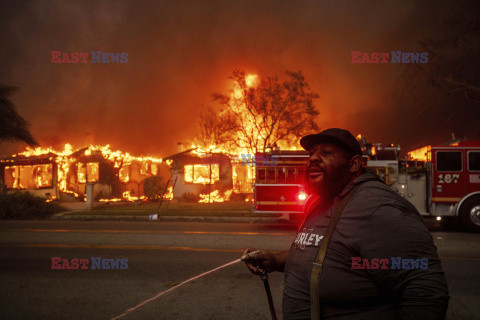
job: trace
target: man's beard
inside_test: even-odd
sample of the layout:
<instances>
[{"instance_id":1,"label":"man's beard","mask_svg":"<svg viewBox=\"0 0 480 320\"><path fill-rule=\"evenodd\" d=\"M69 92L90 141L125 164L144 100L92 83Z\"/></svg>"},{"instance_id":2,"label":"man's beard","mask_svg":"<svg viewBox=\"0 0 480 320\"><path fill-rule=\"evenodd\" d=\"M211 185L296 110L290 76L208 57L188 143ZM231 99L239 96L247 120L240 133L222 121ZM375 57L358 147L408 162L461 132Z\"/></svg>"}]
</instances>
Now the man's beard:
<instances>
[{"instance_id":1,"label":"man's beard","mask_svg":"<svg viewBox=\"0 0 480 320\"><path fill-rule=\"evenodd\" d=\"M330 172L328 172L319 167L314 165L309 167L305 172L306 176L305 178L306 186L308 192L317 194L323 198L332 198L342 191L346 184L349 180L350 175L349 168L347 164L343 164L335 168ZM320 176L315 177L313 178L309 176L311 168L314 168L319 171Z\"/></svg>"}]
</instances>

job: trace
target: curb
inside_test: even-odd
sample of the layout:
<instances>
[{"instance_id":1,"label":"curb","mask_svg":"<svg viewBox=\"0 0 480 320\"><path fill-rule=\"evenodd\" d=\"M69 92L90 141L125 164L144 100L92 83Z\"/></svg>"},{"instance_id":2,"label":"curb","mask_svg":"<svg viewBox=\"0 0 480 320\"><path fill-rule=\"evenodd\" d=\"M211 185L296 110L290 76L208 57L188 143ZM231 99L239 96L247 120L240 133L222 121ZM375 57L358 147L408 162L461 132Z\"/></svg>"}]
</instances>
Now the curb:
<instances>
[{"instance_id":1,"label":"curb","mask_svg":"<svg viewBox=\"0 0 480 320\"><path fill-rule=\"evenodd\" d=\"M150 220L149 215L136 216L114 215L72 215L55 214L49 220L72 220L95 221L103 220L118 221L149 221L156 222L154 221L167 222L193 222L240 223L291 223L288 219L283 218L257 217L225 217L219 216L213 217L191 216L158 216L158 219Z\"/></svg>"}]
</instances>

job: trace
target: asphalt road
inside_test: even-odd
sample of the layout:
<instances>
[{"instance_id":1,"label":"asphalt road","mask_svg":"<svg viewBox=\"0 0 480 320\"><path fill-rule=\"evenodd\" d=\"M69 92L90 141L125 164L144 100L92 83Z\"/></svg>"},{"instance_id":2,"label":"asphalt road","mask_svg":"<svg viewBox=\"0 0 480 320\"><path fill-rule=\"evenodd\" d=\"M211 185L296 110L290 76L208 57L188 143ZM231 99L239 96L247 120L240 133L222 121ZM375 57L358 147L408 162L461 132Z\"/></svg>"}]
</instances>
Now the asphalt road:
<instances>
[{"instance_id":1,"label":"asphalt road","mask_svg":"<svg viewBox=\"0 0 480 320\"><path fill-rule=\"evenodd\" d=\"M0 226L0 319L110 319L120 315L129 309L190 278L239 258L242 249L247 246L281 250L287 249L294 236L295 227L285 224L272 225L245 223L194 223L83 221L1 221ZM123 319L269 319L269 312L262 282L259 278L250 274L242 263L236 263L173 290L126 314ZM477 300L480 295L480 235L449 231L433 228L432 234L439 250L449 287L451 298L447 319L480 319L480 305ZM52 269L52 257L87 259L128 259L128 269L96 269L60 270ZM283 279L282 274L274 273L269 277L278 316L280 312Z\"/></svg>"}]
</instances>

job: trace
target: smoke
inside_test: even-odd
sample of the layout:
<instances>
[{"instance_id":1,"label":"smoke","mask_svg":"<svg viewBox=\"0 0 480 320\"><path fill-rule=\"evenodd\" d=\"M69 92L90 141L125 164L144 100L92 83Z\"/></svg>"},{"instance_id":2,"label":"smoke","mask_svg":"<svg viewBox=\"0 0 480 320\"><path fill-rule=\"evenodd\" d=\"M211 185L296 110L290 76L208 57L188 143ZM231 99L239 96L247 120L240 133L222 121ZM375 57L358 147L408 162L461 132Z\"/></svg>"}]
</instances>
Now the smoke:
<instances>
[{"instance_id":1,"label":"smoke","mask_svg":"<svg viewBox=\"0 0 480 320\"><path fill-rule=\"evenodd\" d=\"M25 2L3 1L0 7L0 17L5 24L0 33L3 49L0 53L0 82L21 87L13 100L20 114L30 122L33 135L44 146L60 147L66 141L80 147L87 143L108 144L131 153L164 156L174 153L177 142L191 140L199 134L197 120L202 106L209 105L213 92L223 92L229 88L228 76L235 67L264 76L276 74L281 76L287 70L302 70L311 86L321 96L317 101L320 127L347 127L355 133L364 133L372 142L399 143L408 147L418 143L418 136L449 138L450 132L463 129L455 121L436 127L432 125L406 128L412 119L394 102L395 80L401 71L401 66L390 64L352 64L350 52L356 50L367 52L399 50L407 52L421 52L418 40L439 36L443 15L447 15L456 2L425 2L421 5L413 1L371 1L367 3L340 1L136 1L29 1ZM55 50L70 52L128 52L128 64L51 64L51 53ZM0 147L0 155L4 156L23 148L23 144L2 143ZM422 103L432 103L424 95ZM443 121L444 114L433 119ZM427 112L424 117L433 117L432 112Z\"/></svg>"}]
</instances>

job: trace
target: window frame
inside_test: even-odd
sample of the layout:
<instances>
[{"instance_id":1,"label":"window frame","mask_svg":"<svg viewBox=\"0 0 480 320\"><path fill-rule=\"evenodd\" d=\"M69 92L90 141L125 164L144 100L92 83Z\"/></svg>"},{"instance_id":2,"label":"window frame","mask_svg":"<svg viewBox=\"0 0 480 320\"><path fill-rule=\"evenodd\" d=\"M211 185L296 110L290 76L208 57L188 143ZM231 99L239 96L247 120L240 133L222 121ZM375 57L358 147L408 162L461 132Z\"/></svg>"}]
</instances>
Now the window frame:
<instances>
[{"instance_id":1,"label":"window frame","mask_svg":"<svg viewBox=\"0 0 480 320\"><path fill-rule=\"evenodd\" d=\"M78 184L95 183L99 183L100 181L100 163L99 161L81 162L81 161L76 163L76 167L77 173L76 181ZM89 181L90 178L88 172L88 167L89 163L91 165L95 163L98 169L98 177L97 179L93 181ZM79 165L83 165L84 166L85 174L85 182L80 182L79 175L80 170Z\"/></svg>"},{"instance_id":2,"label":"window frame","mask_svg":"<svg viewBox=\"0 0 480 320\"><path fill-rule=\"evenodd\" d=\"M435 168L437 172L463 172L463 152L460 150L444 150L440 151L436 151L435 154ZM460 159L461 169L459 170L439 170L438 167L438 153L460 153Z\"/></svg>"},{"instance_id":3,"label":"window frame","mask_svg":"<svg viewBox=\"0 0 480 320\"><path fill-rule=\"evenodd\" d=\"M255 179L256 183L261 183L261 182L265 183L266 181L266 168L262 167L257 167L256 170L255 175ZM259 181L259 176L258 172L263 169L264 173L263 175L264 179L260 180Z\"/></svg>"},{"instance_id":4,"label":"window frame","mask_svg":"<svg viewBox=\"0 0 480 320\"><path fill-rule=\"evenodd\" d=\"M289 184L289 183L296 184L297 182L297 168L295 167L287 167L286 178L286 183ZM290 175L289 173L289 169L293 170L293 179L291 180L289 180Z\"/></svg>"},{"instance_id":5,"label":"window frame","mask_svg":"<svg viewBox=\"0 0 480 320\"><path fill-rule=\"evenodd\" d=\"M266 183L271 183L275 184L278 183L277 180L277 168L271 167L267 168L266 169L266 174L265 179L266 177ZM274 176L273 179L269 179L269 177L268 173L270 169L270 172L273 172Z\"/></svg>"},{"instance_id":6,"label":"window frame","mask_svg":"<svg viewBox=\"0 0 480 320\"><path fill-rule=\"evenodd\" d=\"M471 170L470 167L470 153L478 153L480 156L480 150L469 150L467 153L467 170L470 172L480 172L480 170Z\"/></svg>"},{"instance_id":7,"label":"window frame","mask_svg":"<svg viewBox=\"0 0 480 320\"><path fill-rule=\"evenodd\" d=\"M195 167L207 167L211 168L213 174L214 168L212 167L217 166L218 168L218 179L214 179L212 173L212 181L209 182L211 183L207 183L204 185L213 185L219 181L221 181L220 176L221 169L219 163L214 163L210 165L211 164L194 163L196 164L185 164L182 169L183 171L183 183L188 184L204 184L200 182L195 182ZM185 168L187 166L192 166L192 181L186 181L185 176L186 175Z\"/></svg>"},{"instance_id":8,"label":"window frame","mask_svg":"<svg viewBox=\"0 0 480 320\"><path fill-rule=\"evenodd\" d=\"M279 184L286 184L287 182L287 171L285 167L279 167L277 168L276 177L276 182ZM283 182L279 181L281 176L280 172L282 173L283 177Z\"/></svg>"}]
</instances>

